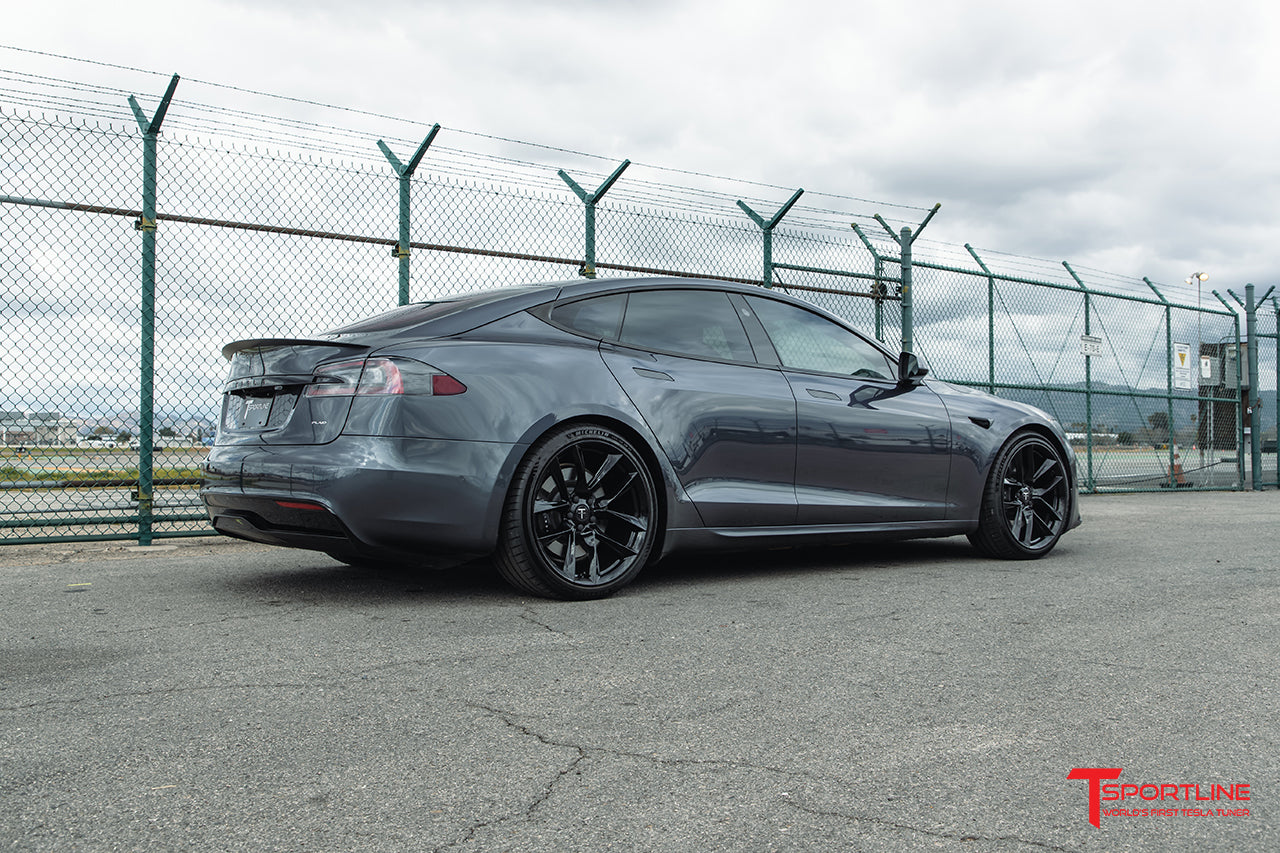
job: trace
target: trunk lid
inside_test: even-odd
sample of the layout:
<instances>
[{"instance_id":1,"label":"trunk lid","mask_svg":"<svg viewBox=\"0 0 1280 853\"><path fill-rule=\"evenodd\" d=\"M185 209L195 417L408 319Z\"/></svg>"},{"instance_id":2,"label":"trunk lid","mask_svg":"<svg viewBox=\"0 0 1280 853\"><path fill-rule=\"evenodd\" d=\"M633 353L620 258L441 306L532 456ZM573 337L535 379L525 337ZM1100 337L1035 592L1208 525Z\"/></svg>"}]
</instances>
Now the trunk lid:
<instances>
[{"instance_id":1,"label":"trunk lid","mask_svg":"<svg viewBox=\"0 0 1280 853\"><path fill-rule=\"evenodd\" d=\"M217 444L324 444L340 435L350 409L352 397L336 395L309 396L305 391L317 382L317 370L322 367L331 372L342 369L344 362L358 364L370 348L364 344L318 340L273 338L244 340L227 344L222 354L231 361L230 373L224 388L222 415L219 424Z\"/></svg>"}]
</instances>

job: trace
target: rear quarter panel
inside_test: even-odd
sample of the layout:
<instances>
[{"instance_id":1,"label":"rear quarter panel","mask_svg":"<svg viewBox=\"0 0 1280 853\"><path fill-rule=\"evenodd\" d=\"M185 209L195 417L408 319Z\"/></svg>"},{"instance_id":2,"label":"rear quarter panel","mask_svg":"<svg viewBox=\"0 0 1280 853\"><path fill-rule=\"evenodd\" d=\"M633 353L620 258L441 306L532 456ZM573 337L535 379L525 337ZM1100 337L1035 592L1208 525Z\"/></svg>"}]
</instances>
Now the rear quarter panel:
<instances>
[{"instance_id":1,"label":"rear quarter panel","mask_svg":"<svg viewBox=\"0 0 1280 853\"><path fill-rule=\"evenodd\" d=\"M552 428L567 421L588 420L615 425L637 442L653 463L665 492L669 526L698 526L702 523L648 427L605 365L596 342L565 333L522 312L457 338L394 345L374 354L409 357L448 373L468 387L465 393L453 396L364 397L354 400L343 434L484 442L510 447L495 480L492 499L483 522L486 535L496 539L503 503L517 468L531 446Z\"/></svg>"}]
</instances>

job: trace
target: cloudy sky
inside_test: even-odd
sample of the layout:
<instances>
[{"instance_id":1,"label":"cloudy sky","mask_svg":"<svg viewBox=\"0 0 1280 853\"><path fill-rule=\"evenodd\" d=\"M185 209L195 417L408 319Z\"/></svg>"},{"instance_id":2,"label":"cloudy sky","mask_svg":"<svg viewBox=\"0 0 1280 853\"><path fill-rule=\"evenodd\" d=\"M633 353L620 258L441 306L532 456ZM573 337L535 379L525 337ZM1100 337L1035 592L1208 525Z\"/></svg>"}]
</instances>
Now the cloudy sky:
<instances>
[{"instance_id":1,"label":"cloudy sky","mask_svg":"<svg viewBox=\"0 0 1280 853\"><path fill-rule=\"evenodd\" d=\"M51 0L8 6L0 43L315 101L678 169L920 207L943 203L927 237L1136 277L1149 276L1185 299L1184 276L1206 269L1215 288L1276 284L1280 238L1280 117L1280 4L1251 0L1216 8L1202 2L1011 2L918 0L912 3L811 0L611 0L490 0L347 3L336 0L196 0L149 6ZM39 70L40 58L26 52L0 51L0 66ZM112 69L83 65L83 80L108 79ZM306 113L306 104L280 102L270 109Z\"/></svg>"}]
</instances>

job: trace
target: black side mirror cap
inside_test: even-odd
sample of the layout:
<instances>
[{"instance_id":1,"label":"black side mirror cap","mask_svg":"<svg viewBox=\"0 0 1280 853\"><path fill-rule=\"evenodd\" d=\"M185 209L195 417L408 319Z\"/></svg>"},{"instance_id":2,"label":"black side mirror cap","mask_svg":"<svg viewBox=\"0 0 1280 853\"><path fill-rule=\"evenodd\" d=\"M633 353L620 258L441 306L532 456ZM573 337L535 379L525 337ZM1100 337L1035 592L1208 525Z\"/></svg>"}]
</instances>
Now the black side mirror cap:
<instances>
[{"instance_id":1,"label":"black side mirror cap","mask_svg":"<svg viewBox=\"0 0 1280 853\"><path fill-rule=\"evenodd\" d=\"M927 368L920 366L918 358L913 354L905 351L900 353L898 360L898 384L918 385L929 372Z\"/></svg>"}]
</instances>

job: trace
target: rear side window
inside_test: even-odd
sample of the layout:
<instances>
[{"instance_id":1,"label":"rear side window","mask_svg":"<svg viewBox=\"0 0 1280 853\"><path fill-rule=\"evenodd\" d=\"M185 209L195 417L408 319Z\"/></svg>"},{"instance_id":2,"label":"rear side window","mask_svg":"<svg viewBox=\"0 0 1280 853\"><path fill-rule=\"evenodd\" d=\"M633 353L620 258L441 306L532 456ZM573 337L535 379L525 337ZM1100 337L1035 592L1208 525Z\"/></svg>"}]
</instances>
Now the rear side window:
<instances>
[{"instance_id":1,"label":"rear side window","mask_svg":"<svg viewBox=\"0 0 1280 853\"><path fill-rule=\"evenodd\" d=\"M713 359L754 362L754 355L745 331L735 309L724 292L693 290L636 291L630 294L619 340L623 343L638 347Z\"/></svg>"},{"instance_id":2,"label":"rear side window","mask_svg":"<svg viewBox=\"0 0 1280 853\"><path fill-rule=\"evenodd\" d=\"M614 340L618 338L627 294L614 294L558 305L552 311L549 318L557 324L590 337Z\"/></svg>"}]
</instances>

